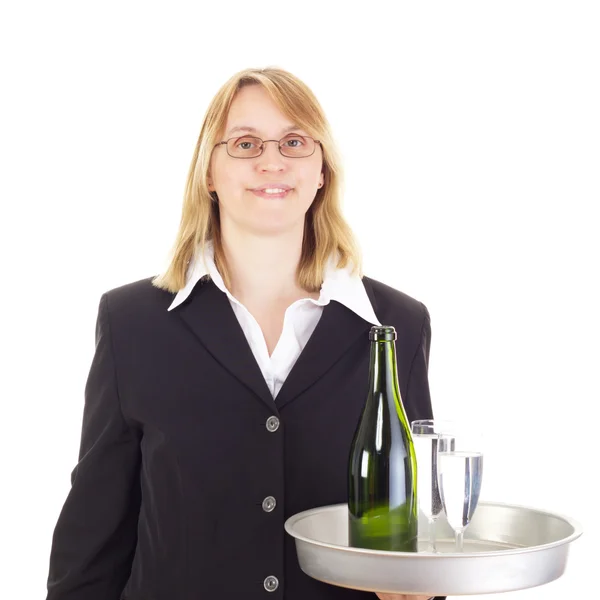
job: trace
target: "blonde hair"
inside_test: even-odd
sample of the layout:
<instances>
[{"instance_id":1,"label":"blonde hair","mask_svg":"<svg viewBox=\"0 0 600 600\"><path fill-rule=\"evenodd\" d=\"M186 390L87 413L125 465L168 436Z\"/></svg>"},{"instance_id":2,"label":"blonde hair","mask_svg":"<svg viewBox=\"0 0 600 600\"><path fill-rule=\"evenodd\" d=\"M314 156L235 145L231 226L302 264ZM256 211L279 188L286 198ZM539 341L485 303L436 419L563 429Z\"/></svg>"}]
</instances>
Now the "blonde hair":
<instances>
[{"instance_id":1,"label":"blonde hair","mask_svg":"<svg viewBox=\"0 0 600 600\"><path fill-rule=\"evenodd\" d=\"M324 184L317 192L314 200L306 215L301 256L297 271L297 284L307 292L319 292L327 261L331 254L337 252L337 268L344 268L351 262L352 272L362 278L362 260L359 247L349 226L342 215L343 174L340 158L334 143L329 123L317 99L307 85L290 73L280 68L269 67L262 69L245 69L232 76L216 94L207 109L188 173L179 228L166 271L152 280L154 286L175 293L184 287L189 264L198 250L203 250L206 242L213 241L215 262L227 289L231 289L231 279L222 244L218 203L209 191L207 180L212 152L225 127L230 107L238 91L247 85L262 85L283 114L316 139L320 140L323 153Z\"/></svg>"}]
</instances>

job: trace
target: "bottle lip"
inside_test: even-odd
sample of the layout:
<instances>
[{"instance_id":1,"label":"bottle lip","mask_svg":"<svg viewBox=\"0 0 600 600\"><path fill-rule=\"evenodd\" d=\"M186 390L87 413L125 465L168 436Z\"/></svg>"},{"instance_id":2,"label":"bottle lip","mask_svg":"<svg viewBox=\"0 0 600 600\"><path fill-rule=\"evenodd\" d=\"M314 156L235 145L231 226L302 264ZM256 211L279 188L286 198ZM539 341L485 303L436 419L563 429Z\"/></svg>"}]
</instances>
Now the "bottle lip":
<instances>
[{"instance_id":1,"label":"bottle lip","mask_svg":"<svg viewBox=\"0 0 600 600\"><path fill-rule=\"evenodd\" d=\"M369 339L372 341L395 341L397 338L397 334L394 326L373 326L372 327L369 333Z\"/></svg>"}]
</instances>

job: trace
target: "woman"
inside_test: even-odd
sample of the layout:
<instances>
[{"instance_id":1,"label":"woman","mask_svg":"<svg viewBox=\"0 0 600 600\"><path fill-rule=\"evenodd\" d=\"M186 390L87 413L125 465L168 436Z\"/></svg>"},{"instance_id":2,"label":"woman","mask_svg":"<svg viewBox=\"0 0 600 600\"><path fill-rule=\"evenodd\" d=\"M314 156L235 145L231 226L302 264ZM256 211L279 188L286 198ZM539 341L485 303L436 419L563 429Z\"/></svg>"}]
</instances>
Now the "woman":
<instances>
[{"instance_id":1,"label":"woman","mask_svg":"<svg viewBox=\"0 0 600 600\"><path fill-rule=\"evenodd\" d=\"M164 274L120 287L101 295L96 332L96 349L87 384L79 461L72 474L72 486L56 525L50 560L47 600L162 600L283 598L287 600L374 598L374 594L327 585L305 575L299 568L293 539L284 532L284 520L301 510L347 501L346 470L350 443L367 394L369 352L368 333L372 324L393 324L398 332L397 360L402 393L409 419L432 417L427 376L430 336L430 319L424 304L361 274L359 253L340 211L341 180L340 165L325 116L312 92L294 76L280 69L244 70L230 79L215 96L207 111L189 173L181 222L171 262ZM405 596L379 596L399 600Z\"/></svg>"}]
</instances>

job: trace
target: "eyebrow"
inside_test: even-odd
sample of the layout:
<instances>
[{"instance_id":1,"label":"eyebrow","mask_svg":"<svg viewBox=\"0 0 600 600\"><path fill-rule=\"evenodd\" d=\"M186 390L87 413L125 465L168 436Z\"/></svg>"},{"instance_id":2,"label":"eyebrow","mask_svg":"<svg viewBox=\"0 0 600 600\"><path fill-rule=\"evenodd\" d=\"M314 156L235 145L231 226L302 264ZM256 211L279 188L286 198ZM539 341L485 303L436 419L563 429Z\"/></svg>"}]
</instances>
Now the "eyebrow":
<instances>
[{"instance_id":1,"label":"eyebrow","mask_svg":"<svg viewBox=\"0 0 600 600\"><path fill-rule=\"evenodd\" d=\"M249 126L236 126L229 130L229 132L225 135L229 136L234 133L243 131L257 134L259 132L256 128ZM283 135L292 131L303 129L297 125L293 125L283 129L280 134Z\"/></svg>"}]
</instances>

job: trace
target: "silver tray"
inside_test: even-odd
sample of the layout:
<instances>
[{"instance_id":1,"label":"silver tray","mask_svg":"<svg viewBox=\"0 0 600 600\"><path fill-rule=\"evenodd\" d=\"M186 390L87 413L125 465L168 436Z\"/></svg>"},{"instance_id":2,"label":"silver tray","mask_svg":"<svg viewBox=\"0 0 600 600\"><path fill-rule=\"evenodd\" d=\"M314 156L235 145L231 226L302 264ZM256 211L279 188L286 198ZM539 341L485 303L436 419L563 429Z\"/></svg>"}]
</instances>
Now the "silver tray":
<instances>
[{"instance_id":1,"label":"silver tray","mask_svg":"<svg viewBox=\"0 0 600 600\"><path fill-rule=\"evenodd\" d=\"M533 587L548 583L560 577L565 572L569 544L583 534L580 525L572 519L548 512L520 506L500 503L480 502L471 523L465 532L464 553L456 553L451 530L445 518L438 521L436 533L438 553L426 552L427 544L419 535L419 551L415 553L383 551L348 547L347 504L320 507L297 514L286 520L285 529L295 540L300 567L307 575L323 582L343 587L372 592L434 595L466 595L505 592ZM419 531L428 531L420 522Z\"/></svg>"}]
</instances>

